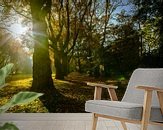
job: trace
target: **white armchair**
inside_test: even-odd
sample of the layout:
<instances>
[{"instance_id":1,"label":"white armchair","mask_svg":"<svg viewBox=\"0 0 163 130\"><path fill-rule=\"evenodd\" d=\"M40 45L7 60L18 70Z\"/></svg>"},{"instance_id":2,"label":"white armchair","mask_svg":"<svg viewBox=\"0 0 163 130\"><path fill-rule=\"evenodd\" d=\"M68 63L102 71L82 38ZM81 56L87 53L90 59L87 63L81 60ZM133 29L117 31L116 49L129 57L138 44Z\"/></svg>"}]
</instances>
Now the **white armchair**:
<instances>
[{"instance_id":1,"label":"white armchair","mask_svg":"<svg viewBox=\"0 0 163 130\"><path fill-rule=\"evenodd\" d=\"M123 101L117 101L117 97L115 91L116 87L118 86L112 86L103 84L93 83L87 83L87 85L94 86L95 86L95 89L94 100L90 100L86 102L85 106L85 110L88 112L93 112L92 130L96 130L96 128L98 117L102 117L120 121L124 129L124 130L128 130L125 123L127 122L128 123L141 124L141 130L147 130L149 124L155 125L159 125L163 126L163 69L136 69L133 73L130 79L124 96L122 100ZM110 96L111 97L111 101L104 100L100 100L101 96L102 88L107 88Z\"/></svg>"}]
</instances>

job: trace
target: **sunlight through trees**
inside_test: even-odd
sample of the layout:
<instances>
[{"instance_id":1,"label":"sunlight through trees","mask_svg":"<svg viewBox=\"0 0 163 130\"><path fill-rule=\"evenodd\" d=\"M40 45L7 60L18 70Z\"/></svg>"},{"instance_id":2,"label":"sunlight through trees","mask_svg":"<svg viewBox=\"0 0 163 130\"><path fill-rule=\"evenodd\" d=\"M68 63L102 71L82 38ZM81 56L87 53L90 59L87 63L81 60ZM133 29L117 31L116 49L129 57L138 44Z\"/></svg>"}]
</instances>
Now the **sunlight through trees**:
<instances>
[{"instance_id":1,"label":"sunlight through trees","mask_svg":"<svg viewBox=\"0 0 163 130\"><path fill-rule=\"evenodd\" d=\"M88 76L99 77L110 77L118 75L122 75L125 77L129 77L130 73L136 68L141 67L163 67L163 18L162 9L163 2L159 0L155 2L151 0L148 2L144 0L112 0L71 0L23 0L19 1L15 0L4 0L0 2L0 67L1 67L11 62L15 64L13 71L14 74L23 73L33 73L33 78L31 90L45 93L43 101L49 108L49 111L55 112L57 101L56 99L62 96L55 87L52 77L52 70L56 77L54 78L64 80L72 72L77 72ZM48 104L55 104L51 106Z\"/></svg>"}]
</instances>

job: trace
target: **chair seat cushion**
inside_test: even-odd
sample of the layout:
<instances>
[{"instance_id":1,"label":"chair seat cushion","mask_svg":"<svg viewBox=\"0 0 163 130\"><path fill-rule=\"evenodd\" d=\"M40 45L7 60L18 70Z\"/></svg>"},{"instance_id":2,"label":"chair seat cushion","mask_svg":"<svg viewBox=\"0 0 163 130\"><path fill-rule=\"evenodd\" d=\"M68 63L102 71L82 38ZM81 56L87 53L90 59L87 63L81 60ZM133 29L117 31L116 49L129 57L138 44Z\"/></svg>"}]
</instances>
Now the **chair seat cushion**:
<instances>
[{"instance_id":1,"label":"chair seat cushion","mask_svg":"<svg viewBox=\"0 0 163 130\"><path fill-rule=\"evenodd\" d=\"M110 116L123 118L133 120L141 120L142 116L143 106L142 104L131 103L125 102L114 101L98 100L88 100L85 105L85 109L87 112L91 112L99 114L106 115ZM159 122L163 122L163 117L161 113L160 108L156 107L152 107L151 113L151 117L150 120L152 121Z\"/></svg>"}]
</instances>

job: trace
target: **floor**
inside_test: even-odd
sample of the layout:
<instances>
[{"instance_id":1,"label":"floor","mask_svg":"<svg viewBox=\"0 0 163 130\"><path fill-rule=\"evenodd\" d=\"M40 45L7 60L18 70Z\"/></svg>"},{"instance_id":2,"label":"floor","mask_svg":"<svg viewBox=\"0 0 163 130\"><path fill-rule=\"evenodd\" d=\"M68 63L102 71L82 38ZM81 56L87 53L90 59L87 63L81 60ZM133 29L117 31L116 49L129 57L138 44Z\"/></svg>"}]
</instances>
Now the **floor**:
<instances>
[{"instance_id":1,"label":"floor","mask_svg":"<svg viewBox=\"0 0 163 130\"><path fill-rule=\"evenodd\" d=\"M92 115L89 113L6 113L1 115L0 116L0 125L1 125L6 122L11 122L17 125L17 127L21 130L91 130L91 123ZM120 123L115 121L102 118L99 118L97 129L98 130L123 130L121 125Z\"/></svg>"}]
</instances>

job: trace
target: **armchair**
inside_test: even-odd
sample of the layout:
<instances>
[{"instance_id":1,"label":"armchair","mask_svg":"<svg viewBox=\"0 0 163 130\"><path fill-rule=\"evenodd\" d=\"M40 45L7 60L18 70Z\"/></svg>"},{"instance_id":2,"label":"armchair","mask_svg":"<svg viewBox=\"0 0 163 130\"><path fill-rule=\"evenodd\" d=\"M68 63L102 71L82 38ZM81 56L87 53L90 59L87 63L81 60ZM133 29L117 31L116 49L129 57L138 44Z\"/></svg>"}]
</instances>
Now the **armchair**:
<instances>
[{"instance_id":1,"label":"armchair","mask_svg":"<svg viewBox=\"0 0 163 130\"><path fill-rule=\"evenodd\" d=\"M122 100L118 101L115 91L115 89L118 87L109 85L94 83L87 83L87 85L91 86L95 86L94 100L90 100L86 102L85 106L85 110L88 112L92 112L93 114L92 126L92 130L96 130L97 123L98 119L98 117L102 117L120 121L124 130L127 130L126 122L127 123L141 124L141 130L147 130L148 126L148 124L157 125L163 126L163 69L136 69L131 76L126 91ZM103 100L101 100L101 96L102 88L107 88L111 99L111 101Z\"/></svg>"}]
</instances>

